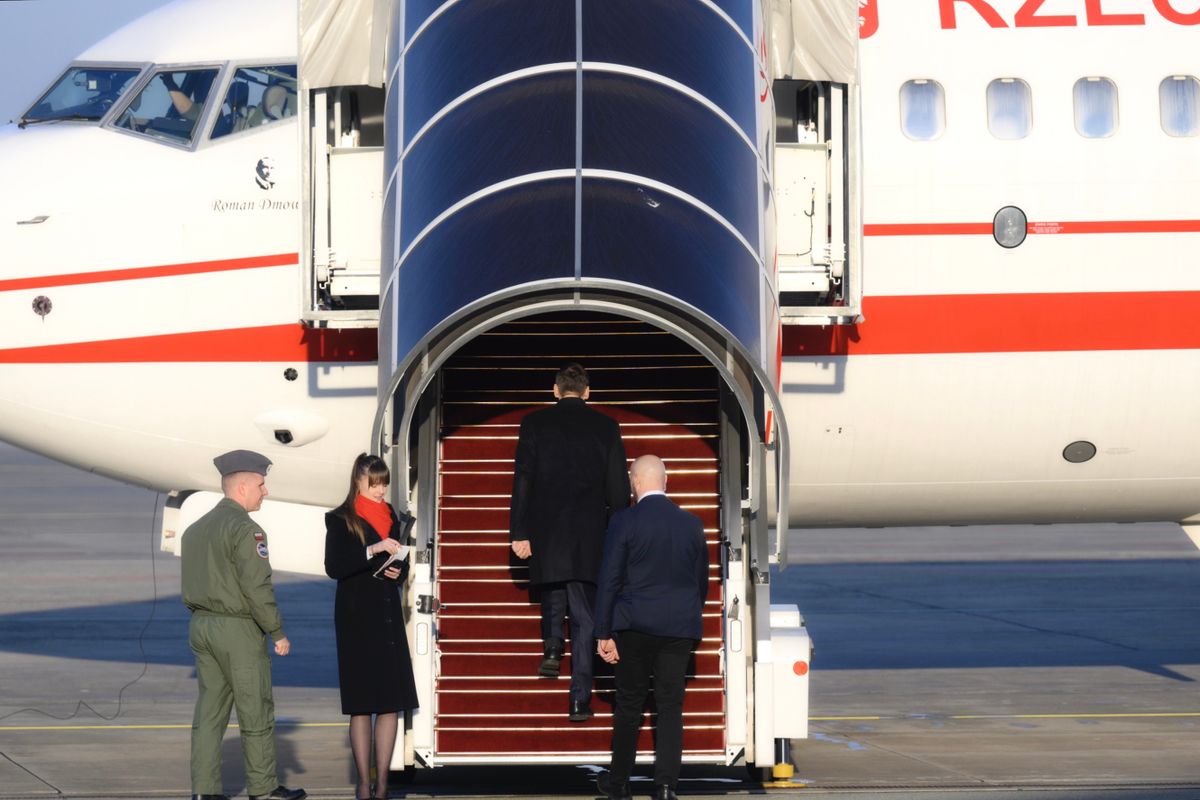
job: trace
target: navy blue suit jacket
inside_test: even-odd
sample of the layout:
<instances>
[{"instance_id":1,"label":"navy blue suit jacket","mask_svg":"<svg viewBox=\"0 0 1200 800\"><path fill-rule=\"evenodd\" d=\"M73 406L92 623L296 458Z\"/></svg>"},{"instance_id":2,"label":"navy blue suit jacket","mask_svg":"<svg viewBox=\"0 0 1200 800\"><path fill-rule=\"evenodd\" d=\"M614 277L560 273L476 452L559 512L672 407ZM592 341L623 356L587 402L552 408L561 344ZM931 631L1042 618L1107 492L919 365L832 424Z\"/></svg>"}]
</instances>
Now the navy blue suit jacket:
<instances>
[{"instance_id":1,"label":"navy blue suit jacket","mask_svg":"<svg viewBox=\"0 0 1200 800\"><path fill-rule=\"evenodd\" d=\"M609 523L598 581L595 605L595 639L609 639L615 631L631 630L659 636L702 639L702 610L708 590L708 552L701 519L677 506L664 495L649 495L633 506L614 515Z\"/></svg>"}]
</instances>

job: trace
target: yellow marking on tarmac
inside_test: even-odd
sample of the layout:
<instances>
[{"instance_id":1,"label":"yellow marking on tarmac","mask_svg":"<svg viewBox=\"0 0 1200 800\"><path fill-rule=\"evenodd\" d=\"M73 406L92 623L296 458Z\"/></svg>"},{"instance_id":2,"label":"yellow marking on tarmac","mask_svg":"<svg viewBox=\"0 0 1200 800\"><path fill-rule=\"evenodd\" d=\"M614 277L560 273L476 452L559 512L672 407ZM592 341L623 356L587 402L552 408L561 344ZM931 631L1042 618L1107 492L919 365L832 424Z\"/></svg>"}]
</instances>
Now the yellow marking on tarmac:
<instances>
[{"instance_id":1,"label":"yellow marking on tarmac","mask_svg":"<svg viewBox=\"0 0 1200 800\"><path fill-rule=\"evenodd\" d=\"M954 719L1070 719L1083 718L1094 719L1117 718L1153 718L1176 717L1200 717L1200 712L1131 712L1129 713L1072 713L1038 714L988 715L953 715L947 718Z\"/></svg>"},{"instance_id":2,"label":"yellow marking on tarmac","mask_svg":"<svg viewBox=\"0 0 1200 800\"><path fill-rule=\"evenodd\" d=\"M883 716L840 716L810 717L810 722L873 721L922 719L943 720L947 719L956 720L1047 719L1109 719L1132 718L1200 718L1200 712L1136 712L1114 713L1042 713L980 715L922 714Z\"/></svg>"},{"instance_id":3,"label":"yellow marking on tarmac","mask_svg":"<svg viewBox=\"0 0 1200 800\"><path fill-rule=\"evenodd\" d=\"M128 725L80 725L58 726L53 725L35 726L0 726L0 732L15 731L71 731L94 730L166 730L191 729L192 724L130 724ZM294 727L309 728L332 727L347 727L349 722L307 723L281 723L276 720L276 727ZM236 730L239 726L235 723L230 723L227 727Z\"/></svg>"}]
</instances>

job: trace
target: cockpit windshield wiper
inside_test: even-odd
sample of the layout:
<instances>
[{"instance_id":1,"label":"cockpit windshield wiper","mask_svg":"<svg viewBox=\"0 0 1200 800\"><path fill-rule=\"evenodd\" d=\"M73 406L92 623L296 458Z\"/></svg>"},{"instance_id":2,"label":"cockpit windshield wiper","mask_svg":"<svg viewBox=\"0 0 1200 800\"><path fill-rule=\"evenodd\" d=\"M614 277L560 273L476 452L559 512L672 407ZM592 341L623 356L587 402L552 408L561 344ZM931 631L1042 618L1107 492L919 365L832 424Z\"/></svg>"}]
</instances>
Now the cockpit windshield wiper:
<instances>
[{"instance_id":1,"label":"cockpit windshield wiper","mask_svg":"<svg viewBox=\"0 0 1200 800\"><path fill-rule=\"evenodd\" d=\"M99 116L75 113L60 116L32 118L23 118L18 122L18 127L22 129L31 124L64 121L99 121Z\"/></svg>"}]
</instances>

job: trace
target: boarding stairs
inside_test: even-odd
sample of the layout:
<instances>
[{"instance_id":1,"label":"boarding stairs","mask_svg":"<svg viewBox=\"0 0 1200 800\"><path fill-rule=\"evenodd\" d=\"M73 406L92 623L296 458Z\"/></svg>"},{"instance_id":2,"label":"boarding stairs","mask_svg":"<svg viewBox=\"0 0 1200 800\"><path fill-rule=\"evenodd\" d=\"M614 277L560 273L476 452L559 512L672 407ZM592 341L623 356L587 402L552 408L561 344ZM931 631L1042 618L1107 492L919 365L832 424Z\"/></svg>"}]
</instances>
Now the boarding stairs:
<instances>
[{"instance_id":1,"label":"boarding stairs","mask_svg":"<svg viewBox=\"0 0 1200 800\"><path fill-rule=\"evenodd\" d=\"M614 686L611 670L597 658L592 721L574 724L567 719L570 649L557 680L537 677L542 652L539 605L529 589L528 567L511 554L507 524L519 423L527 412L551 404L555 370L574 360L586 366L592 381L590 406L619 421L629 460L650 452L663 458L669 471L668 496L703 519L710 557L710 588L704 612L703 637L689 672L684 709L684 760L724 764L727 702L723 655L720 463L720 379L715 369L676 337L638 321L592 313L558 314L513 321L479 336L456 352L439 374L437 524L434 534L434 756L435 763L606 763L609 754ZM652 757L654 740L646 718L638 747L639 759Z\"/></svg>"}]
</instances>

